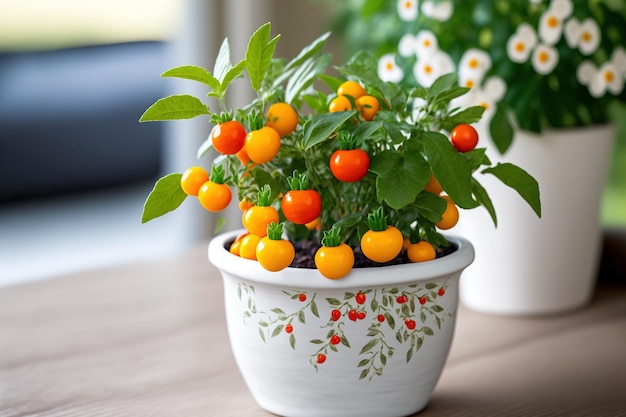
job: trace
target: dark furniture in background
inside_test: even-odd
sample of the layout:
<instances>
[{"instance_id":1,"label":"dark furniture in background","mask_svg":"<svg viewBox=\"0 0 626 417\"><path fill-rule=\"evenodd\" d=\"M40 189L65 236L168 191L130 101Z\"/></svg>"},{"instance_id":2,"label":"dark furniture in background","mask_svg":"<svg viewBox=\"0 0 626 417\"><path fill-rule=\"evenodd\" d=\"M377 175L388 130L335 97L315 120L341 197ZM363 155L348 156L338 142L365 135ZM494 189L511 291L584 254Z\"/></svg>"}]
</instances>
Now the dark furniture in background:
<instances>
[{"instance_id":1,"label":"dark furniture in background","mask_svg":"<svg viewBox=\"0 0 626 417\"><path fill-rule=\"evenodd\" d=\"M146 108L159 98L166 95L165 84L158 76L159 72L168 68L167 43L154 41L82 47L36 52L0 53L0 202L4 202L117 185L155 178L159 174L163 123L139 123L138 119Z\"/></svg>"}]
</instances>

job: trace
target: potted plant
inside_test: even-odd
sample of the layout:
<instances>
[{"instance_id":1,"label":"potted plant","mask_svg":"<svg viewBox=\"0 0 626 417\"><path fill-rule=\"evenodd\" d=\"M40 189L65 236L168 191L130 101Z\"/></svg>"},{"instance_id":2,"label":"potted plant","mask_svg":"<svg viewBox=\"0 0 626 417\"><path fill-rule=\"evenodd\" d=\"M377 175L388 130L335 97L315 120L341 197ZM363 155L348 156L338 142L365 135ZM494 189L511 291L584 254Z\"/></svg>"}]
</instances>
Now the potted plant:
<instances>
[{"instance_id":1,"label":"potted plant","mask_svg":"<svg viewBox=\"0 0 626 417\"><path fill-rule=\"evenodd\" d=\"M195 66L180 66L161 75L203 82L218 105L213 111L197 97L182 95L166 96L147 109L140 121L169 120L205 116L215 125L210 136L197 153L202 159L212 147L217 153L210 167L200 164L160 178L146 200L142 220L146 222L177 208L187 198L194 199L210 212L224 211L236 194L245 228L218 235L209 244L209 258L223 276L228 329L233 353L250 391L263 408L284 416L360 416L366 414L392 416L413 414L426 405L443 367L453 335L460 273L473 259L473 248L467 240L440 234L456 224L460 210L484 206L497 219L488 194L475 177L479 174L491 175L510 185L540 214L539 190L536 181L522 169L510 163L491 164L483 148L477 148L478 134L469 124L478 121L484 110L478 106L450 110L449 103L467 92L452 73L441 77L428 88L406 88L380 80L375 70L376 57L360 52L330 75L330 56L322 50L330 34L323 35L289 61L272 57L279 37L270 37L270 24L265 24L250 37L245 58L232 65L227 39L223 42L212 71ZM229 109L224 98L231 83L246 77L257 97L241 109ZM423 101L415 112L413 101Z\"/></svg>"},{"instance_id":2,"label":"potted plant","mask_svg":"<svg viewBox=\"0 0 626 417\"><path fill-rule=\"evenodd\" d=\"M364 2L358 10L344 9L342 20L349 40L364 27L379 26L378 36L368 44L350 45L375 51L378 57L378 72L382 79L405 85L429 86L441 73L456 72L462 85L472 88L468 94L454 101L453 106L483 105L486 109L483 119L475 125L484 138L491 137L487 154L494 161L499 161L504 153L507 160L525 167L541 184L544 213L541 222L512 198L510 193L497 184L488 184L494 202L503 212L497 229L488 228L490 219L484 212L476 211L464 216L458 229L462 235L470 236L477 252L476 262L467 270L461 283L461 300L471 308L496 313L537 314L563 312L585 305L593 294L601 241L599 210L615 135L614 122L620 104L626 103L625 79L626 69L626 4L623 0L599 1L544 0L503 2L469 1L400 1L394 2ZM515 246L492 248L493 240L511 240ZM358 38L361 43L372 38Z\"/></svg>"}]
</instances>

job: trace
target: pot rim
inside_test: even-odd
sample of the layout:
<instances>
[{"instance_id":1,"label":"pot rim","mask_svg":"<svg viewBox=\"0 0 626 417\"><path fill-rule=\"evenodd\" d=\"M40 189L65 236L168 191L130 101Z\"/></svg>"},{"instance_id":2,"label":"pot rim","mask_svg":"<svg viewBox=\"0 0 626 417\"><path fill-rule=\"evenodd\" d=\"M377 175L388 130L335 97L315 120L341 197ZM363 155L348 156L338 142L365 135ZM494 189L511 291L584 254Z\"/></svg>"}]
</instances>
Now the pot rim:
<instances>
[{"instance_id":1,"label":"pot rim","mask_svg":"<svg viewBox=\"0 0 626 417\"><path fill-rule=\"evenodd\" d=\"M356 268L343 278L336 280L327 279L320 274L317 269L298 268L290 267L278 272L271 272L266 270L256 261L243 258L232 254L224 248L225 243L230 239L234 238L245 231L241 229L219 234L210 241L208 248L208 257L211 263L221 271L256 282L271 285L290 287L296 285L301 288L331 289L342 288L352 288L369 286L410 283L418 281L427 280L461 271L472 263L475 255L473 246L467 239L457 236L445 236L458 246L457 250L450 254L434 260L421 263L412 263L378 267Z\"/></svg>"}]
</instances>

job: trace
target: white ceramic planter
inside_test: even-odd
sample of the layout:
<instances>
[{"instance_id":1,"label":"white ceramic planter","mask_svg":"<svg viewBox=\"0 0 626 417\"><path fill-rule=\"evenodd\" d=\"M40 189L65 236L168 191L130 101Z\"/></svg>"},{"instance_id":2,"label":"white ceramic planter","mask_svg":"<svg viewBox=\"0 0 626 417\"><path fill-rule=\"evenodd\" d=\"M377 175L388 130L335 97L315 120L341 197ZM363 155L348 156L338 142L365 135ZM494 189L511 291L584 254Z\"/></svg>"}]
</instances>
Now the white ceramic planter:
<instances>
[{"instance_id":1,"label":"white ceramic planter","mask_svg":"<svg viewBox=\"0 0 626 417\"><path fill-rule=\"evenodd\" d=\"M463 211L456 232L471 240L476 250L476 262L464 272L460 285L461 302L472 309L490 313L530 315L566 312L587 305L595 287L601 240L599 213L601 197L606 182L615 132L612 125L578 129L548 131L539 136L519 131L505 158L525 169L538 180L541 194L543 216L540 220L515 192L488 176L479 176L479 181L488 189L498 215L498 226L496 230L485 210ZM488 154L493 163L501 159L494 149L489 149Z\"/></svg>"},{"instance_id":2,"label":"white ceramic planter","mask_svg":"<svg viewBox=\"0 0 626 417\"><path fill-rule=\"evenodd\" d=\"M458 301L458 282L461 271L472 262L474 255L473 247L465 239L454 239L460 248L452 254L427 263L356 269L343 279L335 281L325 279L316 270L289 268L277 273L267 272L256 262L233 256L224 247L225 243L234 239L238 231L214 237L209 246L209 260L221 271L224 285L227 324L233 353L245 381L255 399L262 408L279 415L294 417L346 416L365 417L406 416L421 410L428 403L446 360L454 331Z\"/></svg>"}]
</instances>

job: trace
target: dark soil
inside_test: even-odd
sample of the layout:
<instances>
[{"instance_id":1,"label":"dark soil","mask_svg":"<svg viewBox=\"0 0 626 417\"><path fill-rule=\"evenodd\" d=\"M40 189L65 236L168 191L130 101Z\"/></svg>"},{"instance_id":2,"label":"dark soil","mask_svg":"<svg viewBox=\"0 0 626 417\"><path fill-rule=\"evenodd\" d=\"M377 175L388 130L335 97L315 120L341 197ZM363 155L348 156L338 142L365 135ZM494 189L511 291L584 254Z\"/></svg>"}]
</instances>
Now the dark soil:
<instances>
[{"instance_id":1,"label":"dark soil","mask_svg":"<svg viewBox=\"0 0 626 417\"><path fill-rule=\"evenodd\" d=\"M291 267L311 269L316 269L314 261L314 255L321 245L318 241L311 240L293 243L296 252L294 260L290 265ZM354 268L361 268L385 266L410 263L406 253L403 252L391 261L384 263L377 263L365 257L361 251L360 247L353 247L355 258ZM451 242L448 247L440 247L437 251L437 258L445 256L456 251L457 245ZM225 247L228 251L232 242L228 242Z\"/></svg>"}]
</instances>

